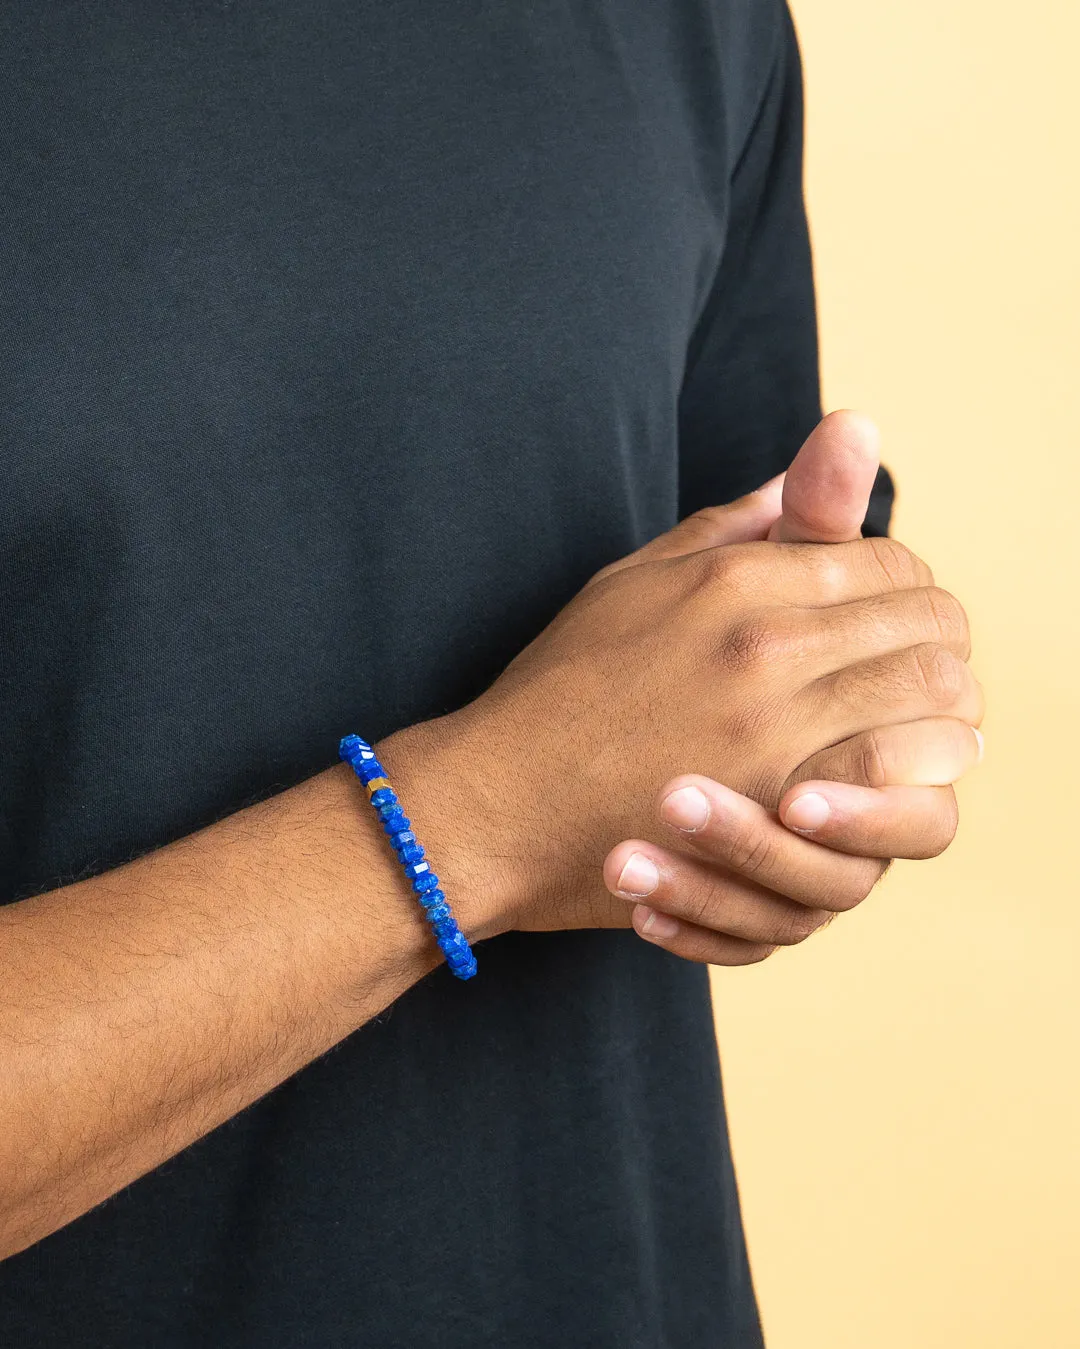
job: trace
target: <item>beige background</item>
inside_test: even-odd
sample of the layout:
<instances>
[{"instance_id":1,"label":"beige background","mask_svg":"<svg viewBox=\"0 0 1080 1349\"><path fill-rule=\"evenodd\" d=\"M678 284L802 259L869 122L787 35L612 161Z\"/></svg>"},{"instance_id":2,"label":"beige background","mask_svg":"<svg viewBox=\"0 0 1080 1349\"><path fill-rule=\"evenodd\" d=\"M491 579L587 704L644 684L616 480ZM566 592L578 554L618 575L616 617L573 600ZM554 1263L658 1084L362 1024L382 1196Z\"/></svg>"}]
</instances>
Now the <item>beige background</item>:
<instances>
[{"instance_id":1,"label":"beige background","mask_svg":"<svg viewBox=\"0 0 1080 1349\"><path fill-rule=\"evenodd\" d=\"M1080 686L1080 574L1075 537L1080 506L1080 96L1080 5L1072 0L792 0L803 48L808 94L807 179L819 285L826 407L859 406L878 418L901 494L894 530L969 607L975 638L974 667L988 689L987 761L960 786L963 821L955 846L936 862L900 863L863 907L808 943L751 969L715 972L718 1020L751 1253L771 1349L1076 1349L1080 1342L1080 812L1076 693Z\"/></svg>"}]
</instances>

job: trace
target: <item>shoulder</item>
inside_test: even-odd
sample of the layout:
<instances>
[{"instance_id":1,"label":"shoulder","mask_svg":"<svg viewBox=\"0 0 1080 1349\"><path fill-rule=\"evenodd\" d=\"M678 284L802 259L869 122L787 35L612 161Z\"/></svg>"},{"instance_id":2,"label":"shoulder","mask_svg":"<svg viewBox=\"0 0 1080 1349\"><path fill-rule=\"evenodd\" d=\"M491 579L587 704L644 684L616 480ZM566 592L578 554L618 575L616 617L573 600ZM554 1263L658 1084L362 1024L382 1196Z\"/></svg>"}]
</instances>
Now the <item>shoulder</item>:
<instances>
[{"instance_id":1,"label":"shoulder","mask_svg":"<svg viewBox=\"0 0 1080 1349\"><path fill-rule=\"evenodd\" d=\"M731 146L737 159L739 150L746 144L769 93L799 62L797 42L787 0L708 0L716 36L716 48L721 66Z\"/></svg>"}]
</instances>

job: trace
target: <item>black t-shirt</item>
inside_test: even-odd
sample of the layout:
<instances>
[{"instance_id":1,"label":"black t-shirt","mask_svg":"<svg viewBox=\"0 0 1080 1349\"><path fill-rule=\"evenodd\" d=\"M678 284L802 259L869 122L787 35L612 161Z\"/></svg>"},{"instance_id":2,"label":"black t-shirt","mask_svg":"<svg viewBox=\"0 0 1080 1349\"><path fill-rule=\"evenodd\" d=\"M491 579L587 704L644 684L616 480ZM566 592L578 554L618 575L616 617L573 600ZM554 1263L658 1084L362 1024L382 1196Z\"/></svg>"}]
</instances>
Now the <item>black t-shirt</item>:
<instances>
[{"instance_id":1,"label":"black t-shirt","mask_svg":"<svg viewBox=\"0 0 1080 1349\"><path fill-rule=\"evenodd\" d=\"M784 467L819 415L814 304L801 192L801 100L797 49L782 0L543 0L454 4L84 0L83 4L7 5L0 19L0 747L0 898L10 901L102 871L332 765L343 732L374 739L475 697L596 570L700 506L737 497ZM5 1345L125 1349L387 1349L751 1347L760 1343L723 1116L706 974L623 931L507 935L480 946L480 976L462 985L441 968L368 1025L231 1121L68 1226L0 1265L0 1339ZM883 478L869 530L883 529L890 494Z\"/></svg>"}]
</instances>

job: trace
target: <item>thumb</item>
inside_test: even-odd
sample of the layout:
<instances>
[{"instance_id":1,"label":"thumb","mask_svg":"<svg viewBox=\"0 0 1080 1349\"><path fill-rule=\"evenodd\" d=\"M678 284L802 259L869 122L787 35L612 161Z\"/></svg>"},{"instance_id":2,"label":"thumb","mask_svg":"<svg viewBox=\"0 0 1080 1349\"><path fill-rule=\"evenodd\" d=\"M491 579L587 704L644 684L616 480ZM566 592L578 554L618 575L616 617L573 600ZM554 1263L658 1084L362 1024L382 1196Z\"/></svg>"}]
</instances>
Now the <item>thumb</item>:
<instances>
[{"instance_id":1,"label":"thumb","mask_svg":"<svg viewBox=\"0 0 1080 1349\"><path fill-rule=\"evenodd\" d=\"M833 543L860 539L861 528L878 468L880 435L876 426L866 415L843 409L832 413L820 422L798 452L785 477L782 515L767 534L771 541Z\"/></svg>"},{"instance_id":2,"label":"thumb","mask_svg":"<svg viewBox=\"0 0 1080 1349\"><path fill-rule=\"evenodd\" d=\"M705 507L684 518L673 527L633 552L607 565L590 579L594 581L615 571L640 564L680 556L718 546L765 540L770 529L780 518L784 474L780 474L755 491L726 505Z\"/></svg>"}]
</instances>

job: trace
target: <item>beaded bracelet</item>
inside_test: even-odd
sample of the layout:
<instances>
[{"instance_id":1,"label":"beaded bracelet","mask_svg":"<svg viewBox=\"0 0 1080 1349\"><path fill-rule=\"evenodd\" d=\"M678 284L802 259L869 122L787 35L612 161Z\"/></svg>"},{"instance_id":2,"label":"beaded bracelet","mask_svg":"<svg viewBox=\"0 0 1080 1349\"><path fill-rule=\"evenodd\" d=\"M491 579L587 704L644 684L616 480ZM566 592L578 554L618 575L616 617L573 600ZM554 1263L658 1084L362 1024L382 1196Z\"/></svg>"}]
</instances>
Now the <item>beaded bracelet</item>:
<instances>
[{"instance_id":1,"label":"beaded bracelet","mask_svg":"<svg viewBox=\"0 0 1080 1349\"><path fill-rule=\"evenodd\" d=\"M443 952L452 973L459 979L467 980L477 973L477 963L469 944L457 925L439 882L416 838L382 767L369 744L356 735L347 735L340 742L339 757L350 764L367 790L371 804L376 810L386 833L423 908L438 945Z\"/></svg>"}]
</instances>

